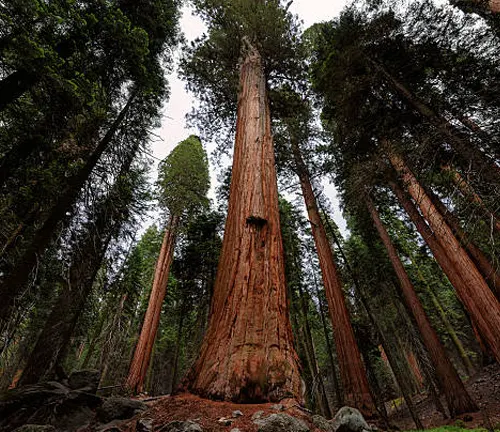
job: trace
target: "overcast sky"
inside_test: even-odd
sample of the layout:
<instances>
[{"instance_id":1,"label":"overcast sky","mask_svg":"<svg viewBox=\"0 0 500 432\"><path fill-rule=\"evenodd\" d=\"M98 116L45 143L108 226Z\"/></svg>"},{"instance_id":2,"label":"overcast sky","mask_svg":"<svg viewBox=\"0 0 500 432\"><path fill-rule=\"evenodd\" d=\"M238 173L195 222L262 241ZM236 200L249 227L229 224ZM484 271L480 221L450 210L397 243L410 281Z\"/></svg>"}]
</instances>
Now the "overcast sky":
<instances>
[{"instance_id":1,"label":"overcast sky","mask_svg":"<svg viewBox=\"0 0 500 432\"><path fill-rule=\"evenodd\" d=\"M155 134L159 136L153 144L153 156L160 160L166 157L176 144L192 134L198 134L197 130L187 128L185 117L195 104L193 96L186 92L184 83L180 81L175 72L168 77L171 90L169 102L165 104L162 126ZM304 23L304 29L317 22L326 21L336 16L348 2L347 0L294 0L290 8L292 12L297 14ZM192 40L201 35L205 29L203 23L198 17L193 16L189 8L184 7L181 22L181 28L188 41ZM324 183L325 193L333 204L335 211L334 218L343 232L345 229L345 223L337 206L335 189L330 184ZM211 167L212 181L211 198L214 198L214 189L216 185L216 173L214 167ZM159 160L154 160L155 169ZM156 168L152 175L156 179ZM294 198L288 194L287 199Z\"/></svg>"}]
</instances>

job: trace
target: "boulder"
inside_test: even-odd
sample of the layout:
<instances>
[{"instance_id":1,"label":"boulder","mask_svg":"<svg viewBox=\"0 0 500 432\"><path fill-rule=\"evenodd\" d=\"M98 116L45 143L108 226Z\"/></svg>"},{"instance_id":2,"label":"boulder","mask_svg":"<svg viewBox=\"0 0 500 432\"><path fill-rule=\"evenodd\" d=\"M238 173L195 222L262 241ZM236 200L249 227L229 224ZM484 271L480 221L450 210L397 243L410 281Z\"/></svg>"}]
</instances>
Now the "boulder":
<instances>
[{"instance_id":1,"label":"boulder","mask_svg":"<svg viewBox=\"0 0 500 432\"><path fill-rule=\"evenodd\" d=\"M118 419L122 420L131 418L147 409L147 405L138 400L119 397L111 397L106 399L102 405L97 411L98 420L103 423L107 423Z\"/></svg>"},{"instance_id":2,"label":"boulder","mask_svg":"<svg viewBox=\"0 0 500 432\"><path fill-rule=\"evenodd\" d=\"M271 414L270 416L256 420L253 422L259 426L258 432L307 432L311 429L301 420L286 414L279 413L281 414Z\"/></svg>"},{"instance_id":3,"label":"boulder","mask_svg":"<svg viewBox=\"0 0 500 432\"><path fill-rule=\"evenodd\" d=\"M77 390L85 391L91 393L96 393L97 391L100 379L100 375L99 371L95 370L82 370L71 373L68 379L68 385L70 389Z\"/></svg>"},{"instance_id":4,"label":"boulder","mask_svg":"<svg viewBox=\"0 0 500 432\"><path fill-rule=\"evenodd\" d=\"M322 416L318 415L313 415L312 417L312 421L315 426L319 429L323 431L333 431L333 429L332 425L327 419Z\"/></svg>"},{"instance_id":5,"label":"boulder","mask_svg":"<svg viewBox=\"0 0 500 432\"><path fill-rule=\"evenodd\" d=\"M160 428L157 432L204 432L200 425L192 421L173 421L164 426Z\"/></svg>"},{"instance_id":6,"label":"boulder","mask_svg":"<svg viewBox=\"0 0 500 432\"><path fill-rule=\"evenodd\" d=\"M336 414L334 418L331 422L334 432L371 432L371 429L360 412L360 411L355 408L345 406L340 409Z\"/></svg>"},{"instance_id":7,"label":"boulder","mask_svg":"<svg viewBox=\"0 0 500 432\"><path fill-rule=\"evenodd\" d=\"M47 425L26 424L14 430L13 432L56 432L55 426Z\"/></svg>"}]
</instances>

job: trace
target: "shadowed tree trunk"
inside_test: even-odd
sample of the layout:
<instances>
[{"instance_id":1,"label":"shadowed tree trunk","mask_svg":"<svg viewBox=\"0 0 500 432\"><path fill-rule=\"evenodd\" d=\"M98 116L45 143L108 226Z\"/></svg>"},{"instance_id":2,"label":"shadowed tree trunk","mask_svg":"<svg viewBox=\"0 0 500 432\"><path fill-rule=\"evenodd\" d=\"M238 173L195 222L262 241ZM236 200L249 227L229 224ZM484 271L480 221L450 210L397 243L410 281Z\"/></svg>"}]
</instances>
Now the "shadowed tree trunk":
<instances>
[{"instance_id":1,"label":"shadowed tree trunk","mask_svg":"<svg viewBox=\"0 0 500 432\"><path fill-rule=\"evenodd\" d=\"M39 81L39 77L36 75L25 70L19 70L12 73L0 81L0 112L8 105L16 100L36 83Z\"/></svg>"},{"instance_id":2,"label":"shadowed tree trunk","mask_svg":"<svg viewBox=\"0 0 500 432\"><path fill-rule=\"evenodd\" d=\"M441 246L436 249L437 254L442 257L444 251L447 257L441 260L444 265L443 269L447 274L455 288L459 297L498 361L500 361L500 304L476 267L460 244L447 224L413 174L406 165L402 158L391 151L389 157L393 166L401 177L411 195L422 212L423 216L427 221L432 232L424 236L425 240ZM430 238L436 238L436 243Z\"/></svg>"},{"instance_id":3,"label":"shadowed tree trunk","mask_svg":"<svg viewBox=\"0 0 500 432\"><path fill-rule=\"evenodd\" d=\"M158 328L160 322L160 318L163 302L165 298L171 264L172 264L176 235L176 231L179 220L179 216L171 216L167 227L165 233L159 257L157 261L152 289L150 294L148 306L144 319L141 331L129 369L129 373L125 385L130 390L136 393L141 393L143 389Z\"/></svg>"},{"instance_id":4,"label":"shadowed tree trunk","mask_svg":"<svg viewBox=\"0 0 500 432\"><path fill-rule=\"evenodd\" d=\"M105 135L100 141L82 168L64 184L57 200L44 215L40 216L40 227L34 232L20 257L15 260L15 264L6 271L3 279L0 284L0 296L3 300L0 304L0 320L8 318L12 306L30 277L31 273L37 262L39 255L43 253L51 241L60 222L65 218L67 213L75 203L81 190L101 156L111 143L114 136L124 120L135 96L134 92Z\"/></svg>"},{"instance_id":5,"label":"shadowed tree trunk","mask_svg":"<svg viewBox=\"0 0 500 432\"><path fill-rule=\"evenodd\" d=\"M259 52L255 48L248 46L241 67L235 144L228 212L221 255L214 289L210 322L199 357L187 377L187 384L190 390L205 397L242 402L276 401L286 397L301 399L301 383L297 357L293 345L285 281L284 261L278 205L278 198L273 143L271 134L269 104L262 62Z\"/></svg>"},{"instance_id":6,"label":"shadowed tree trunk","mask_svg":"<svg viewBox=\"0 0 500 432\"><path fill-rule=\"evenodd\" d=\"M366 204L375 226L391 260L391 263L399 279L404 298L409 310L412 314L419 329L423 341L426 347L435 369L438 383L441 391L444 395L452 418L462 413L478 411L477 407L468 394L458 374L449 359L447 354L431 324L420 301L392 242L383 224L373 203L368 195L365 198Z\"/></svg>"},{"instance_id":7,"label":"shadowed tree trunk","mask_svg":"<svg viewBox=\"0 0 500 432\"><path fill-rule=\"evenodd\" d=\"M456 127L449 122L421 100L408 89L403 82L399 81L384 68L384 66L367 56L368 61L385 77L390 84L407 102L411 106L432 124L433 124L440 133L451 146L461 162L463 166L471 168L479 178L481 178L492 187L499 187L500 183L500 169L495 162L474 145L458 131Z\"/></svg>"},{"instance_id":8,"label":"shadowed tree trunk","mask_svg":"<svg viewBox=\"0 0 500 432\"><path fill-rule=\"evenodd\" d=\"M373 416L376 412L375 407L370 391L367 377L345 302L342 286L335 263L333 254L323 223L321 219L307 169L302 158L298 144L292 139L291 144L297 173L299 177L319 260L333 328L338 361L344 394L344 403L357 408L367 416Z\"/></svg>"}]
</instances>

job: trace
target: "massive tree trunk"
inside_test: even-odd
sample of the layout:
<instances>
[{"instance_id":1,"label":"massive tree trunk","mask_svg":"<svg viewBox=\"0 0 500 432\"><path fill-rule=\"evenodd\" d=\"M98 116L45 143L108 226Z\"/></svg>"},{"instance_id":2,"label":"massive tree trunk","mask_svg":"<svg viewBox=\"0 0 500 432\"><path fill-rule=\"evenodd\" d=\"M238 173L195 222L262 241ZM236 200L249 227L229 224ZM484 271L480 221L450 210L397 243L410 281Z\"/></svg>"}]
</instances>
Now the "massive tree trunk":
<instances>
[{"instance_id":1,"label":"massive tree trunk","mask_svg":"<svg viewBox=\"0 0 500 432\"><path fill-rule=\"evenodd\" d=\"M471 168L476 176L483 179L493 187L500 187L500 167L474 144L460 134L456 127L449 122L416 96L411 91L405 84L397 79L386 70L384 66L367 56L368 61L386 78L389 83L406 101L411 106L432 124L433 124L453 149L462 165L467 168Z\"/></svg>"},{"instance_id":2,"label":"massive tree trunk","mask_svg":"<svg viewBox=\"0 0 500 432\"><path fill-rule=\"evenodd\" d=\"M129 389L136 393L142 393L159 324L163 302L165 298L170 269L172 263L176 237L176 232L179 220L179 216L171 216L167 227L165 233L158 260L157 260L153 284L146 313L144 319L140 335L135 349L133 358L129 368L129 373L125 385Z\"/></svg>"},{"instance_id":3,"label":"massive tree trunk","mask_svg":"<svg viewBox=\"0 0 500 432\"><path fill-rule=\"evenodd\" d=\"M57 200L39 219L41 223L23 246L23 254L6 270L0 285L0 296L3 300L0 304L0 320L7 319L13 304L30 277L32 270L35 266L39 256L43 253L51 241L61 221L65 219L67 213L75 203L81 190L103 153L110 145L115 134L124 120L135 97L135 93L130 96L128 101L105 135L100 141L82 168L64 184Z\"/></svg>"},{"instance_id":4,"label":"massive tree trunk","mask_svg":"<svg viewBox=\"0 0 500 432\"><path fill-rule=\"evenodd\" d=\"M386 230L371 199L367 195L365 199L369 212L376 228L389 256L392 265L399 280L405 301L416 322L425 345L434 366L440 389L444 395L452 418L462 413L478 411L477 407L468 394L458 374L449 359L447 354L431 324L420 301L392 242L389 235Z\"/></svg>"},{"instance_id":5,"label":"massive tree trunk","mask_svg":"<svg viewBox=\"0 0 500 432\"><path fill-rule=\"evenodd\" d=\"M347 405L356 407L366 415L371 416L375 414L375 406L370 391L367 377L345 302L342 286L335 262L334 257L318 208L307 169L302 158L298 144L292 140L292 147L297 173L299 177L313 235L320 265L333 328L339 366L344 393L344 401Z\"/></svg>"},{"instance_id":6,"label":"massive tree trunk","mask_svg":"<svg viewBox=\"0 0 500 432\"><path fill-rule=\"evenodd\" d=\"M442 257L444 252L446 258L442 259L445 271L456 289L459 297L498 361L500 361L500 304L488 286L485 280L458 241L442 216L433 204L431 200L401 157L390 150L389 158L393 166L399 174L433 232L423 237L431 248L431 243L441 245L436 250L437 254ZM433 242L433 235L437 241Z\"/></svg>"},{"instance_id":7,"label":"massive tree trunk","mask_svg":"<svg viewBox=\"0 0 500 432\"><path fill-rule=\"evenodd\" d=\"M212 302L212 312L208 329L198 358L186 379L190 390L206 397L243 402L276 401L286 397L300 398L301 383L297 357L293 345L285 281L284 260L279 215L277 185L273 144L270 126L270 116L265 77L261 57L255 48L249 47L240 70L240 85L234 154L228 211L222 248Z\"/></svg>"}]
</instances>

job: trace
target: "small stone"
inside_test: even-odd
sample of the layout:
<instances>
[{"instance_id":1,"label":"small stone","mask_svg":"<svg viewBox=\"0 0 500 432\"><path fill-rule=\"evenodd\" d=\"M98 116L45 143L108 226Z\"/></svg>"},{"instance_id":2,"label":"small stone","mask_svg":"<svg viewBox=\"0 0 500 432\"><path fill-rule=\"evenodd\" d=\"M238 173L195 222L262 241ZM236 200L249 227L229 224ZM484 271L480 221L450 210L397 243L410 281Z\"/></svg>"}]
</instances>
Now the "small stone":
<instances>
[{"instance_id":1,"label":"small stone","mask_svg":"<svg viewBox=\"0 0 500 432\"><path fill-rule=\"evenodd\" d=\"M260 419L264 413L264 411L260 410L261 411L257 411L252 415L251 419L254 420Z\"/></svg>"},{"instance_id":2,"label":"small stone","mask_svg":"<svg viewBox=\"0 0 500 432\"><path fill-rule=\"evenodd\" d=\"M355 408L344 406L337 412L334 418L331 422L332 428L335 432L356 432L371 431L370 426L366 422L360 411Z\"/></svg>"},{"instance_id":3,"label":"small stone","mask_svg":"<svg viewBox=\"0 0 500 432\"><path fill-rule=\"evenodd\" d=\"M236 428L232 428L230 432L241 432L240 429Z\"/></svg>"},{"instance_id":4,"label":"small stone","mask_svg":"<svg viewBox=\"0 0 500 432\"><path fill-rule=\"evenodd\" d=\"M276 404L271 406L272 409L278 411L284 411L285 408L284 405L280 404Z\"/></svg>"},{"instance_id":5,"label":"small stone","mask_svg":"<svg viewBox=\"0 0 500 432\"><path fill-rule=\"evenodd\" d=\"M219 423L226 426L230 426L231 425L233 420L223 417L219 419L218 422Z\"/></svg>"},{"instance_id":6,"label":"small stone","mask_svg":"<svg viewBox=\"0 0 500 432\"><path fill-rule=\"evenodd\" d=\"M136 427L136 432L152 432L153 430L153 419L149 418L145 418L137 420Z\"/></svg>"},{"instance_id":7,"label":"small stone","mask_svg":"<svg viewBox=\"0 0 500 432\"><path fill-rule=\"evenodd\" d=\"M233 410L232 417L235 418L240 417L244 415L241 410L235 410L234 412Z\"/></svg>"}]
</instances>

